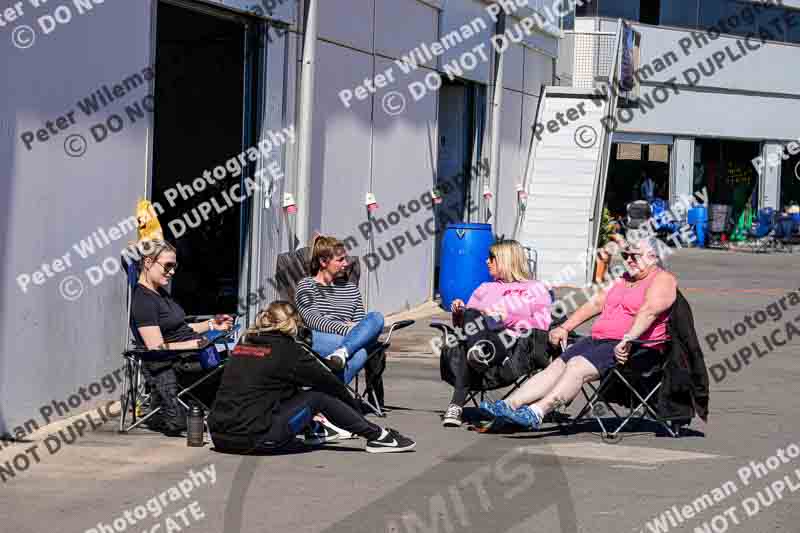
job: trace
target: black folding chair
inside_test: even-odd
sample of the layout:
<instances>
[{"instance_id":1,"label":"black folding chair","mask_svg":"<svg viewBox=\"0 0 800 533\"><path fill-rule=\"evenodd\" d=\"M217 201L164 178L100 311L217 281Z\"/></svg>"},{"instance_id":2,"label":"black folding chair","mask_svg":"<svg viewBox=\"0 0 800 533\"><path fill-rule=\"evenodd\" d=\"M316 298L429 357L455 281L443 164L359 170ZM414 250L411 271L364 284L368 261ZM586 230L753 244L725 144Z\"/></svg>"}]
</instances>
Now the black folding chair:
<instances>
[{"instance_id":1,"label":"black folding chair","mask_svg":"<svg viewBox=\"0 0 800 533\"><path fill-rule=\"evenodd\" d=\"M127 277L127 303L128 327L125 343L126 347L122 353L124 362L121 395L121 411L119 432L126 433L144 423L162 410L160 405L142 417L141 410L149 405L151 394L143 377L143 367L145 363L191 361L199 363L198 349L164 350L150 350L143 348L144 344L133 321L131 310L133 291L138 283L139 271L139 264L123 253L122 265ZM187 401L195 402L203 407L207 415L210 410L210 405L194 392L200 386L221 374L226 360L221 352L230 351L235 344L239 326L226 333L218 332L207 336L212 343L205 350L210 350L209 356L220 361L218 365L205 371L201 377L184 386L179 381L176 399L187 412L190 407ZM186 321L199 321L214 317L210 316L187 316Z\"/></svg>"},{"instance_id":2,"label":"black folding chair","mask_svg":"<svg viewBox=\"0 0 800 533\"><path fill-rule=\"evenodd\" d=\"M663 385L663 377L668 364L665 354L669 353L669 342L663 352L649 348L640 341L632 341L633 350L626 365L615 365L604 374L596 387L593 383L586 383L581 390L587 402L567 427L571 429L588 415L592 416L600 425L602 438L607 441L614 442L620 438L620 432L634 417L637 424L648 418L662 426L671 437L680 436L680 426L684 421L671 420L660 415L657 409L657 394ZM616 426L607 428L602 418L610 411L616 419ZM629 410L626 416L620 415L611 403L627 405Z\"/></svg>"},{"instance_id":3,"label":"black folding chair","mask_svg":"<svg viewBox=\"0 0 800 533\"><path fill-rule=\"evenodd\" d=\"M390 346L390 340L394 331L407 327L415 323L415 320L402 320L391 325L388 330L388 334L384 340L377 343L369 350L363 372L364 376L362 388L360 381L361 371L356 375L353 386L345 384L352 394L368 409L379 417L385 417L384 404L383 373L386 366L386 353ZM275 279L278 291L282 298L294 303L296 287L300 280L309 276L308 266L311 252L310 248L306 247L295 251L279 254L277 259ZM360 276L360 259L351 255L347 273L348 281L358 287ZM325 359L307 346L310 352L324 363Z\"/></svg>"}]
</instances>

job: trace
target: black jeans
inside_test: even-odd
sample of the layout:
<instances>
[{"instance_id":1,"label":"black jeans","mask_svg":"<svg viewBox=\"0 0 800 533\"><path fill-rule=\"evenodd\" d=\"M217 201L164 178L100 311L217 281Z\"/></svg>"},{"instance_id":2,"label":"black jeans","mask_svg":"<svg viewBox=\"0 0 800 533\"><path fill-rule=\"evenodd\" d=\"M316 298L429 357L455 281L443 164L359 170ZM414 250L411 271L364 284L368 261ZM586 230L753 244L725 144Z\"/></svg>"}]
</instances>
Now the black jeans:
<instances>
[{"instance_id":1,"label":"black jeans","mask_svg":"<svg viewBox=\"0 0 800 533\"><path fill-rule=\"evenodd\" d=\"M291 442L296 435L301 433L311 425L314 414L321 413L335 425L345 430L371 440L377 439L383 431L380 427L367 421L363 416L347 404L337 398L318 391L302 391L280 405L278 412L273 414L271 428L259 440L258 449L266 451L276 450Z\"/></svg>"}]
</instances>

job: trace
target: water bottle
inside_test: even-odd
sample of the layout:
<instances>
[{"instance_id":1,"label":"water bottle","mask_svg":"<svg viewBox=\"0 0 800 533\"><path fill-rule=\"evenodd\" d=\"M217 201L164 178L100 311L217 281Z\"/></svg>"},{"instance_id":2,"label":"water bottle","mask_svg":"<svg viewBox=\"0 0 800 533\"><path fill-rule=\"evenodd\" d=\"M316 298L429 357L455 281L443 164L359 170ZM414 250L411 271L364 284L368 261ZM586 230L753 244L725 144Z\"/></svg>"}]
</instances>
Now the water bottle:
<instances>
[{"instance_id":1,"label":"water bottle","mask_svg":"<svg viewBox=\"0 0 800 533\"><path fill-rule=\"evenodd\" d=\"M187 427L187 446L192 447L204 447L204 414L203 409L199 406L193 403L188 414Z\"/></svg>"}]
</instances>

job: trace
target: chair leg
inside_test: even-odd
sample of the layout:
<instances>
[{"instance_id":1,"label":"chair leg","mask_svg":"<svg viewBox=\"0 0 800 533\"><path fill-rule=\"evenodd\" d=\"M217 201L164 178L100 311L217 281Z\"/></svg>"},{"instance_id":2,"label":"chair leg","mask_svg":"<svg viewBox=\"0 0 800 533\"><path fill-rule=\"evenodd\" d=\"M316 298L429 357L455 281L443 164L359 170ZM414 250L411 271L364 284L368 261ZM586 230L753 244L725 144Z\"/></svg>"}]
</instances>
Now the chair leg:
<instances>
[{"instance_id":1,"label":"chair leg","mask_svg":"<svg viewBox=\"0 0 800 533\"><path fill-rule=\"evenodd\" d=\"M121 406L120 404L121 412L118 432L122 433L126 432L125 428L125 424L127 417L127 412L131 405L130 399L133 388L131 381L129 377L131 373L131 361L127 358L125 358L125 369L123 373L123 379L122 390L120 400ZM131 390L128 389L130 385Z\"/></svg>"},{"instance_id":2,"label":"chair leg","mask_svg":"<svg viewBox=\"0 0 800 533\"><path fill-rule=\"evenodd\" d=\"M186 395L209 379L223 371L225 365L220 365L185 389L182 389L176 396L177 401L188 411L190 410L190 406L183 401L182 397ZM206 405L195 396L191 396L192 399L203 407L205 411L209 411L210 407Z\"/></svg>"},{"instance_id":3,"label":"chair leg","mask_svg":"<svg viewBox=\"0 0 800 533\"><path fill-rule=\"evenodd\" d=\"M591 383L585 383L591 388L593 393L590 397L583 386L581 390L588 401L579 412L579 413L572 421L569 426L571 430L574 426L586 416L593 407L603 390L607 388L611 380L611 373L608 373L601 381L601 382L597 388ZM602 421L599 421L601 428L605 432Z\"/></svg>"},{"instance_id":4,"label":"chair leg","mask_svg":"<svg viewBox=\"0 0 800 533\"><path fill-rule=\"evenodd\" d=\"M665 428L673 438L676 434L665 420L650 406L648 402L653 395L659 390L663 382L659 382L644 399L635 388L615 369L614 370L617 376L628 388L635 397L639 400L639 404L622 422L612 435L616 436L627 423L640 409L644 408L644 414L649 413L651 417Z\"/></svg>"}]
</instances>

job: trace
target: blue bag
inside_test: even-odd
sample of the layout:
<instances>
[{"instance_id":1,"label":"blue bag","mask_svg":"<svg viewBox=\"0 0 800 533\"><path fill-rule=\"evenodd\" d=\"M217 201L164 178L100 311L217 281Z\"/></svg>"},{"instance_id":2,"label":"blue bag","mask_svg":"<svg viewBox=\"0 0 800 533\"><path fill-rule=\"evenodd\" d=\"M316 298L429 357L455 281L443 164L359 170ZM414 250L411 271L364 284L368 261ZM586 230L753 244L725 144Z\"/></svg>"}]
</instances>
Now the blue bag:
<instances>
[{"instance_id":1,"label":"blue bag","mask_svg":"<svg viewBox=\"0 0 800 533\"><path fill-rule=\"evenodd\" d=\"M214 344L210 344L199 351L199 360L201 367L205 370L213 369L219 366L221 362L220 356Z\"/></svg>"}]
</instances>

